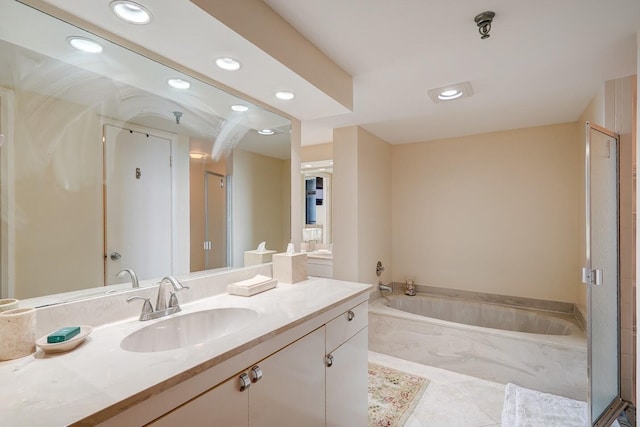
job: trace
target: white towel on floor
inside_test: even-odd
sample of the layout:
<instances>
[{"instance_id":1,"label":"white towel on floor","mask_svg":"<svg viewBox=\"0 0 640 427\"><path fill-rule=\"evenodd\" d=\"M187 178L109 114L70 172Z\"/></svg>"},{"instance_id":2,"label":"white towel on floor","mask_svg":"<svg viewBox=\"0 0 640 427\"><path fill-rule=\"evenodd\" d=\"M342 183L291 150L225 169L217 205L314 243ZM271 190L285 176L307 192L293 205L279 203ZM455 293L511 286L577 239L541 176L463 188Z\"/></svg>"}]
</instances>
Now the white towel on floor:
<instances>
[{"instance_id":1,"label":"white towel on floor","mask_svg":"<svg viewBox=\"0 0 640 427\"><path fill-rule=\"evenodd\" d=\"M584 427L589 425L588 406L585 402L528 389L510 383L505 386L505 398L502 416L502 427ZM619 426L616 420L611 426Z\"/></svg>"}]
</instances>

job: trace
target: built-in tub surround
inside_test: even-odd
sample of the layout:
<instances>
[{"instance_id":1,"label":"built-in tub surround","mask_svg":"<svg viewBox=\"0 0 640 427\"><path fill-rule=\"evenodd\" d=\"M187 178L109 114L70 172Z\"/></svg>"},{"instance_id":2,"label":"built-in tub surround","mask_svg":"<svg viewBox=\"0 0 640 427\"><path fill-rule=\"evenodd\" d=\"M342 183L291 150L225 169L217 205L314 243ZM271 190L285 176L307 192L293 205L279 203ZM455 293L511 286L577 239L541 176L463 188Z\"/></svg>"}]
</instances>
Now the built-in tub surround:
<instances>
[{"instance_id":1,"label":"built-in tub surround","mask_svg":"<svg viewBox=\"0 0 640 427\"><path fill-rule=\"evenodd\" d=\"M97 326L83 344L71 352L57 355L46 355L39 351L33 355L0 364L0 402L0 420L8 425L96 425L137 406L153 401L153 411L163 413L184 402L168 402L158 399L160 393L173 387L179 387L186 402L202 391L198 387L210 387L244 369L251 360L259 360L317 328L355 304L366 301L369 285L323 279L312 279L292 285L280 284L276 288L251 297L232 296L223 291L228 283L245 278L271 266L265 265L208 277L203 275L191 280L181 278L190 289L180 295L182 311L178 316L209 309L235 307L249 309L258 313L259 320L235 332L197 346L149 353L129 352L120 347L123 339L139 329L167 318L143 322L138 321L139 307L125 303L126 293L39 309L39 334L45 334L61 325L86 324ZM156 287L134 291L151 297ZM104 313L112 310L122 318L118 319ZM118 425L141 423L127 419ZM207 377L207 384L191 379Z\"/></svg>"},{"instance_id":2,"label":"built-in tub surround","mask_svg":"<svg viewBox=\"0 0 640 427\"><path fill-rule=\"evenodd\" d=\"M507 307L492 303L482 303L420 293L416 296L410 297L396 292L371 302L369 310L369 346L370 350L416 362L502 383L512 382L530 388L582 400L587 399L587 353L586 336L572 314ZM509 320L499 327L500 318ZM485 322L493 327L476 326ZM525 333L508 329L524 329Z\"/></svg>"}]
</instances>

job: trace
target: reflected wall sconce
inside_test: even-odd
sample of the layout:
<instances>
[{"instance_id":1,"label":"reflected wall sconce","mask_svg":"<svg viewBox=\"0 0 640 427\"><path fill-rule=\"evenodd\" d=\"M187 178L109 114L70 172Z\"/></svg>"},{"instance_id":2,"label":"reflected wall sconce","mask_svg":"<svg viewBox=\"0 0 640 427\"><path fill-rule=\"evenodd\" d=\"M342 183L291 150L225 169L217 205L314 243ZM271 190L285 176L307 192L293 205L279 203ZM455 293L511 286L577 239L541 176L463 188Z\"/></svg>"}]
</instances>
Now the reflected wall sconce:
<instances>
[{"instance_id":1,"label":"reflected wall sconce","mask_svg":"<svg viewBox=\"0 0 640 427\"><path fill-rule=\"evenodd\" d=\"M493 20L495 16L495 12L491 11L486 11L477 15L474 19L478 27L479 32L481 36L481 39L486 39L490 37L489 33L491 29L491 25Z\"/></svg>"}]
</instances>

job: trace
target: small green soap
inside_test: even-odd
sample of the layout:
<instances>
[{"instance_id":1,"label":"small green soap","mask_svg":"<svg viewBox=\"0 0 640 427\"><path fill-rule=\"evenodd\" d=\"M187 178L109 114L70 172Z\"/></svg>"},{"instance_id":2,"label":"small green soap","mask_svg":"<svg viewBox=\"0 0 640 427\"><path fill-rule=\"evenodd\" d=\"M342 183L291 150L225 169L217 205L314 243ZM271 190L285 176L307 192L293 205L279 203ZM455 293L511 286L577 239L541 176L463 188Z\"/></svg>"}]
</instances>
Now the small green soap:
<instances>
[{"instance_id":1,"label":"small green soap","mask_svg":"<svg viewBox=\"0 0 640 427\"><path fill-rule=\"evenodd\" d=\"M66 341L72 338L80 333L80 327L68 327L62 328L52 333L47 336L47 343L58 343Z\"/></svg>"}]
</instances>

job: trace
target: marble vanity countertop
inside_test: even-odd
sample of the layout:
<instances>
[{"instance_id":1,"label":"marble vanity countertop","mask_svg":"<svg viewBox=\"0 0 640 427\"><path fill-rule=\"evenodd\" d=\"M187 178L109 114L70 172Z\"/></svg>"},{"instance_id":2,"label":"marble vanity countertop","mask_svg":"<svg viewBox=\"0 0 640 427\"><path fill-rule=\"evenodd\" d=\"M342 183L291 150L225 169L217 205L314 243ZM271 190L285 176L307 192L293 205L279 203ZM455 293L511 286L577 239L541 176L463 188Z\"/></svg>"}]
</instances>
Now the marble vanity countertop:
<instances>
[{"instance_id":1,"label":"marble vanity countertop","mask_svg":"<svg viewBox=\"0 0 640 427\"><path fill-rule=\"evenodd\" d=\"M232 307L251 308L259 313L259 318L249 326L231 334L194 346L172 350L148 353L125 352L120 346L121 341L132 332L167 318L143 322L134 317L97 327L82 345L67 353L46 354L41 350L27 357L0 363L0 424L9 426L62 425L92 425L108 419L127 409L191 378L260 345L308 324L329 321L339 306L350 301L358 303L367 299L370 285L319 278L311 278L306 281L291 285L281 283L274 289L249 297L235 296L224 293L183 305L182 312L172 316L213 308ZM236 373L228 371L227 377Z\"/></svg>"}]
</instances>

